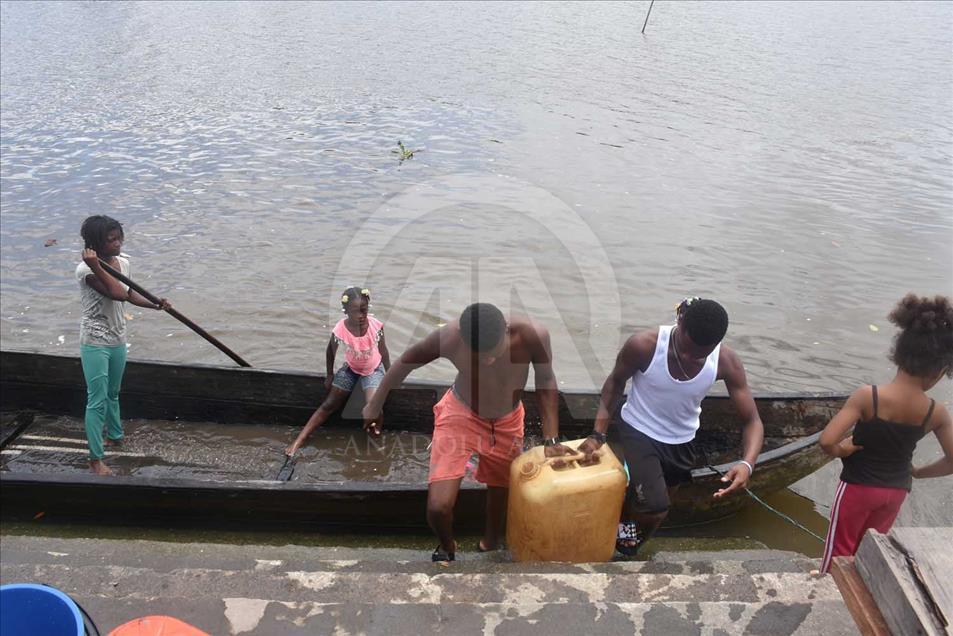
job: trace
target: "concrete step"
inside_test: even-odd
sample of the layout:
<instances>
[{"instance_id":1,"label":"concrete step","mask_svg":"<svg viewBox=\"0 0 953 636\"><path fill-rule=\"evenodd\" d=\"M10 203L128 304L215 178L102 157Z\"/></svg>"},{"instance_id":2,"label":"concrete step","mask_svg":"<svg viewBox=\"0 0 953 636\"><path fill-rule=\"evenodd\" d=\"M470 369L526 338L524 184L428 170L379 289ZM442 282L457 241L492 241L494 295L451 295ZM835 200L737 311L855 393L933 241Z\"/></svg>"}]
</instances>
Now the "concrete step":
<instances>
[{"instance_id":1,"label":"concrete step","mask_svg":"<svg viewBox=\"0 0 953 636\"><path fill-rule=\"evenodd\" d=\"M456 573L451 569L434 566L435 572L395 573L371 572L228 570L187 567L158 572L152 569L110 565L20 564L3 563L0 567L0 578L5 581L50 583L71 594L94 589L104 596L142 599L158 597L168 594L196 598L210 596L250 596L291 601L307 599L333 603L372 598L387 603L627 602L632 600L658 602L790 602L840 598L837 588L829 580L806 573L708 574L586 573Z\"/></svg>"},{"instance_id":2,"label":"concrete step","mask_svg":"<svg viewBox=\"0 0 953 636\"><path fill-rule=\"evenodd\" d=\"M526 564L507 562L505 553L464 554L461 561L446 565L430 563L428 553L414 550L252 546L0 536L0 581L49 583L73 596L91 613L104 633L127 621L150 614L169 614L213 634L270 635L330 633L365 634L500 634L560 633L733 634L853 634L853 623L831 578L810 575L817 561L796 554L773 551L734 551L710 553L657 553L652 560L591 564L542 563Z\"/></svg>"},{"instance_id":3,"label":"concrete step","mask_svg":"<svg viewBox=\"0 0 953 636\"><path fill-rule=\"evenodd\" d=\"M0 539L4 563L106 565L148 568L160 572L180 568L185 564L191 567L239 571L248 570L278 572L301 571L407 573L443 573L445 569L430 562L429 551L419 550L369 548L365 549L298 546L269 546L90 539L69 539L4 535ZM635 573L656 574L737 574L771 572L807 572L818 567L818 561L796 553L772 550L737 550L717 552L659 552L649 560L623 560L606 563L513 563L507 551L480 553L474 551L460 552L450 568L456 573L601 573L618 575Z\"/></svg>"},{"instance_id":4,"label":"concrete step","mask_svg":"<svg viewBox=\"0 0 953 636\"><path fill-rule=\"evenodd\" d=\"M392 604L373 601L365 602L327 603L308 601L287 602L258 598L225 597L216 603L181 597L167 597L152 599L110 599L88 595L74 596L96 620L103 633L129 620L149 614L173 615L212 634L239 636L310 636L317 634L387 635L406 634L488 635L510 636L545 634L645 634L725 636L739 634L846 636L856 634L856 629L847 611L839 601L745 603L727 602L646 603L642 602L598 603L562 603Z\"/></svg>"}]
</instances>

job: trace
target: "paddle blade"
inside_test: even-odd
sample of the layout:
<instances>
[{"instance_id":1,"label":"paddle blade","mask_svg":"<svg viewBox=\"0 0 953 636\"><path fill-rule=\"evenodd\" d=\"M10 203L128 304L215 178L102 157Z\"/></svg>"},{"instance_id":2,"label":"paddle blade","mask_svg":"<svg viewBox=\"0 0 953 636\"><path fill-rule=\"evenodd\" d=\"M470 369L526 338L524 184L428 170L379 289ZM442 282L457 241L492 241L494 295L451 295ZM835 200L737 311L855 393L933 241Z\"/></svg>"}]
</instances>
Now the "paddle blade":
<instances>
[{"instance_id":1,"label":"paddle blade","mask_svg":"<svg viewBox=\"0 0 953 636\"><path fill-rule=\"evenodd\" d=\"M294 458L290 456L286 456L284 463L276 477L276 481L289 481L293 475L295 464Z\"/></svg>"}]
</instances>

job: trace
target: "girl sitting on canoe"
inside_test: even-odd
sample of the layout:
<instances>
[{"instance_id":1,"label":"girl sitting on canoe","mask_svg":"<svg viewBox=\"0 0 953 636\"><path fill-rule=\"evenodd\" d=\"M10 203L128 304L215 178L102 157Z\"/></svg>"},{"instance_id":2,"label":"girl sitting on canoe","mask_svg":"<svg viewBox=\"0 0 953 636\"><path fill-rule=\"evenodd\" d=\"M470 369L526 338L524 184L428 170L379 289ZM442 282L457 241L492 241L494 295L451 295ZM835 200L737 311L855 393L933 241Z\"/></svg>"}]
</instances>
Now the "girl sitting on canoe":
<instances>
[{"instance_id":1,"label":"girl sitting on canoe","mask_svg":"<svg viewBox=\"0 0 953 636\"><path fill-rule=\"evenodd\" d=\"M947 409L925 394L944 376L953 377L953 308L948 297L921 298L909 293L891 312L889 319L900 328L890 358L898 366L895 378L887 384L862 387L854 392L820 435L820 445L828 455L842 458L843 468L832 508L821 572L828 572L833 557L854 555L867 529L873 528L882 533L889 531L915 478L938 477L953 474L953 423ZM935 433L945 457L924 466L914 467L911 462L917 442L929 432Z\"/></svg>"},{"instance_id":2,"label":"girl sitting on canoe","mask_svg":"<svg viewBox=\"0 0 953 636\"><path fill-rule=\"evenodd\" d=\"M384 337L384 324L368 313L370 296L368 290L350 286L341 297L342 311L347 315L334 326L326 351L327 373L325 387L328 392L324 401L309 419L296 439L284 452L289 456L293 456L314 429L326 422L334 412L343 406L355 386L359 383L368 403L384 377L384 372L390 367L390 360ZM346 363L335 373L333 368L338 347L344 347ZM374 434L379 434L379 429L374 428Z\"/></svg>"},{"instance_id":3,"label":"girl sitting on canoe","mask_svg":"<svg viewBox=\"0 0 953 636\"><path fill-rule=\"evenodd\" d=\"M106 272L100 263L100 259L122 274L129 275L129 261L121 252L124 236L122 225L108 216L96 215L86 219L80 228L85 247L82 258L75 271L81 291L82 315L80 326L80 350L82 366L87 386L87 404L85 414L85 429L88 441L90 468L95 474L108 475L113 473L104 462L103 426L106 427L107 447L121 444L123 436L118 397L126 360L126 320L124 314L124 300L138 306L158 310L171 307L164 297L159 305L154 304Z\"/></svg>"}]
</instances>

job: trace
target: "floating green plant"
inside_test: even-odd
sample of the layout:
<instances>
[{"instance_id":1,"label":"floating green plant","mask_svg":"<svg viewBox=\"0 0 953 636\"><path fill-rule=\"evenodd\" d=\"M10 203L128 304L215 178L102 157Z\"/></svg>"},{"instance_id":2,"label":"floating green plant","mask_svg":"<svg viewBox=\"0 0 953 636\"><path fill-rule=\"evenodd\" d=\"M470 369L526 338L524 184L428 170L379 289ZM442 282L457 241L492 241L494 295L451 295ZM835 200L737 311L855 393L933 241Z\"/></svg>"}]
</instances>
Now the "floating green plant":
<instances>
[{"instance_id":1,"label":"floating green plant","mask_svg":"<svg viewBox=\"0 0 953 636\"><path fill-rule=\"evenodd\" d=\"M408 150L401 141L397 142L398 150L391 150L392 154L397 154L400 163L402 163L406 160L410 159L414 157L415 153L423 151L419 149L415 150Z\"/></svg>"}]
</instances>

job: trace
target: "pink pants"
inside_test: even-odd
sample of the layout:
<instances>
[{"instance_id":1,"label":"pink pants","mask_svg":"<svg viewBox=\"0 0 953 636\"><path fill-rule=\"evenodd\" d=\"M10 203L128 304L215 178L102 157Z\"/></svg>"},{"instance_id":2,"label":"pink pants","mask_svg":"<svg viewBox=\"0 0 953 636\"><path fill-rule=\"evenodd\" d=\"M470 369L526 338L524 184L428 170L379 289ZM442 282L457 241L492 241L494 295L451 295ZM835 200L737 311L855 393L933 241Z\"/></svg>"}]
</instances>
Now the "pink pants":
<instances>
[{"instance_id":1,"label":"pink pants","mask_svg":"<svg viewBox=\"0 0 953 636\"><path fill-rule=\"evenodd\" d=\"M900 488L880 487L848 483L841 481L837 489L831 512L831 520L826 540L824 553L820 570L823 574L829 571L832 558L836 556L853 556L867 530L872 528L882 533L888 532L895 520L907 494L906 490Z\"/></svg>"}]
</instances>

